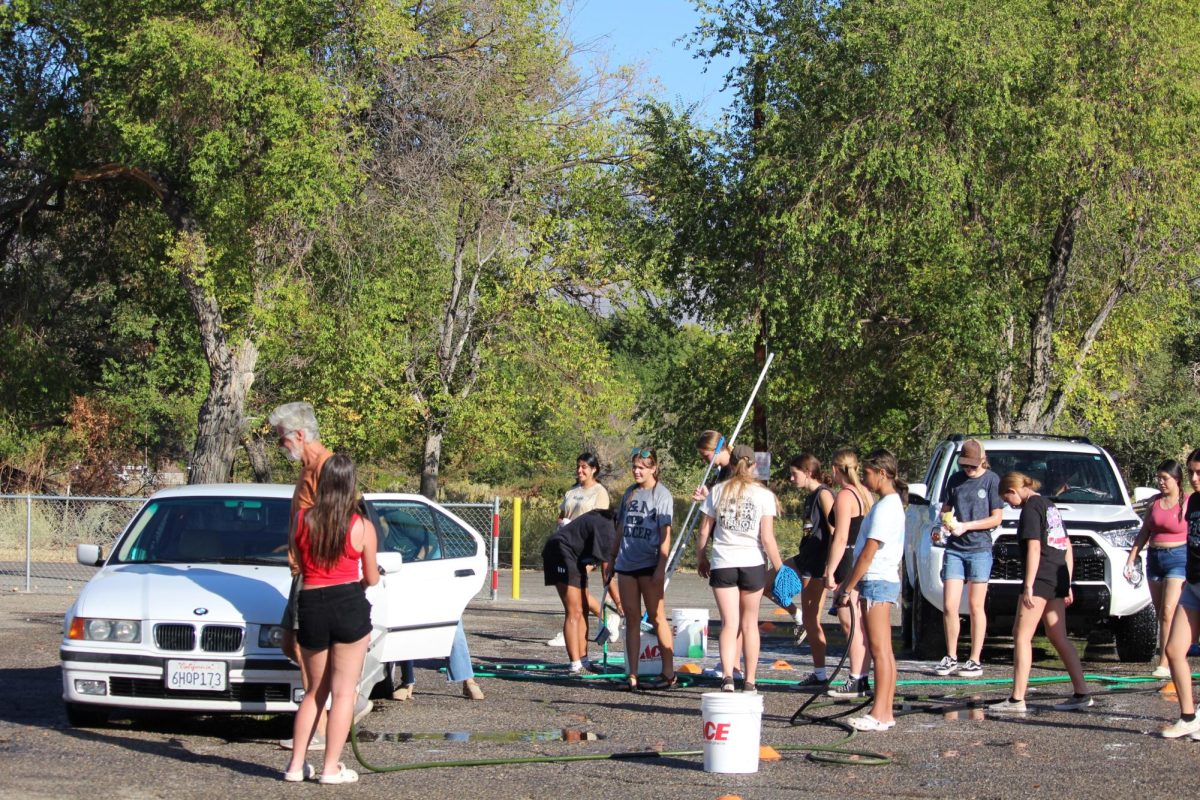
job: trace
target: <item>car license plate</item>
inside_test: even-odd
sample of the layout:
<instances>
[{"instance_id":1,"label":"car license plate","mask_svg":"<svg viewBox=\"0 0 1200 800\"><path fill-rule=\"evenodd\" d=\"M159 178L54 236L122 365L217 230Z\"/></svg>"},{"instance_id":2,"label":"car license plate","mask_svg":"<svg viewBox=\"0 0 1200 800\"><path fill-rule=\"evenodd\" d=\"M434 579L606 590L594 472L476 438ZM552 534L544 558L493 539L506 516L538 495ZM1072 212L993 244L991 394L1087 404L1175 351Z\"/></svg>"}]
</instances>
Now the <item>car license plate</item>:
<instances>
[{"instance_id":1,"label":"car license plate","mask_svg":"<svg viewBox=\"0 0 1200 800\"><path fill-rule=\"evenodd\" d=\"M165 678L167 688L171 690L194 691L224 691L227 687L226 662L216 661L168 660Z\"/></svg>"}]
</instances>

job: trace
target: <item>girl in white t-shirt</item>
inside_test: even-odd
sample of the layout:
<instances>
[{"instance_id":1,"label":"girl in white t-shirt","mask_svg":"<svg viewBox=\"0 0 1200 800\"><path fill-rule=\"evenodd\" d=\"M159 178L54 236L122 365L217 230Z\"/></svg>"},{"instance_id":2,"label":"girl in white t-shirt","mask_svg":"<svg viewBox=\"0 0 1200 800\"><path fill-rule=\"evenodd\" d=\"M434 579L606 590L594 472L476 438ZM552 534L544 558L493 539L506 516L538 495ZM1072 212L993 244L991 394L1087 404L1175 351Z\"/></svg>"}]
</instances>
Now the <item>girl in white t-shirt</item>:
<instances>
[{"instance_id":1,"label":"girl in white t-shirt","mask_svg":"<svg viewBox=\"0 0 1200 800\"><path fill-rule=\"evenodd\" d=\"M732 477L714 488L704 502L697 541L699 575L710 580L722 622L719 646L723 677L722 691L734 691L734 668L737 664L737 636L741 631L745 671L744 692L756 693L755 677L760 645L758 623L759 609L766 579L765 552L776 572L782 564L775 539L773 521L777 513L777 502L773 493L755 479L754 452L749 446L739 445L733 449L731 456ZM706 550L711 533L714 543L711 561Z\"/></svg>"},{"instance_id":2,"label":"girl in white t-shirt","mask_svg":"<svg viewBox=\"0 0 1200 800\"><path fill-rule=\"evenodd\" d=\"M905 527L904 504L907 500L907 485L898 475L898 462L894 455L885 450L875 450L863 460L865 487L880 497L863 521L855 547L855 561L851 574L838 589L837 596L840 605L848 605L850 591L858 590L862 617L865 621L867 642L875 667L874 701L870 713L848 720L855 729L863 731L885 731L894 727L893 705L897 674L895 658L892 648L890 614L900 592L899 567L903 551Z\"/></svg>"}]
</instances>

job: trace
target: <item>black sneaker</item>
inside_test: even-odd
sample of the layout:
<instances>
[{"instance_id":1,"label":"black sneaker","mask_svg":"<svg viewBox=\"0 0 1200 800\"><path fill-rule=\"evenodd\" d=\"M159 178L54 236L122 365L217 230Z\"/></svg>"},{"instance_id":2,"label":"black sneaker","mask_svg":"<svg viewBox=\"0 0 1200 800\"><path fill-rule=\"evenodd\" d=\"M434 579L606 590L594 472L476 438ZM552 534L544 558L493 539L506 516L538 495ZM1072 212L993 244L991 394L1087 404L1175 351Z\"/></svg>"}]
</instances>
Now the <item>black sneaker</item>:
<instances>
[{"instance_id":1,"label":"black sneaker","mask_svg":"<svg viewBox=\"0 0 1200 800\"><path fill-rule=\"evenodd\" d=\"M810 672L807 677L798 683L799 688L809 688L825 686L829 681L825 678L819 678L815 672Z\"/></svg>"},{"instance_id":2,"label":"black sneaker","mask_svg":"<svg viewBox=\"0 0 1200 800\"><path fill-rule=\"evenodd\" d=\"M843 683L829 689L827 695L831 697L845 699L852 699L865 698L870 695L870 689L868 677L864 676L859 678L848 677Z\"/></svg>"}]
</instances>

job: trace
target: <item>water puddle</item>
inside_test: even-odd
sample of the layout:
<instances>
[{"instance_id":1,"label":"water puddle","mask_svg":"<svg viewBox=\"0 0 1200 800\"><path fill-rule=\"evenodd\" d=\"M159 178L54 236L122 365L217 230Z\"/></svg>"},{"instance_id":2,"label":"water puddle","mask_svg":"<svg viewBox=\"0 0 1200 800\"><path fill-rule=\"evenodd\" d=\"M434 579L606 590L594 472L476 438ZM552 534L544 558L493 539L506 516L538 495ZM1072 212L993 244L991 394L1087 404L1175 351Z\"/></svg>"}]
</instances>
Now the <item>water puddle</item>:
<instances>
[{"instance_id":1,"label":"water puddle","mask_svg":"<svg viewBox=\"0 0 1200 800\"><path fill-rule=\"evenodd\" d=\"M358 740L365 742L393 742L438 741L512 743L525 742L571 742L600 741L606 739L605 735L578 729L563 729L536 731L499 731L483 732L461 731L433 732L377 732L366 730L359 731Z\"/></svg>"}]
</instances>

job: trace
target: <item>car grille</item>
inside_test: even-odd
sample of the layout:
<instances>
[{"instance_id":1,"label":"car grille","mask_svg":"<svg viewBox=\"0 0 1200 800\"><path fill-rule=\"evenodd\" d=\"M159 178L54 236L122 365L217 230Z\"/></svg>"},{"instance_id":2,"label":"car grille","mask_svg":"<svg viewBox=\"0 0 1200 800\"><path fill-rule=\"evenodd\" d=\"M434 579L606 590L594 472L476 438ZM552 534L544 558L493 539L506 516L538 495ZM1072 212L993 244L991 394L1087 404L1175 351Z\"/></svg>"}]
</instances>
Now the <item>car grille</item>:
<instances>
[{"instance_id":1,"label":"car grille","mask_svg":"<svg viewBox=\"0 0 1200 800\"><path fill-rule=\"evenodd\" d=\"M194 651L196 644L195 626L184 623L160 623L155 626L155 640L159 649L171 651ZM200 643L202 651L225 653L241 650L244 633L243 627L235 626L214 626L204 626L201 635Z\"/></svg>"},{"instance_id":2,"label":"car grille","mask_svg":"<svg viewBox=\"0 0 1200 800\"><path fill-rule=\"evenodd\" d=\"M193 625L187 624L156 624L155 629L155 640L158 647L163 650L190 651L195 648L195 630Z\"/></svg>"},{"instance_id":3,"label":"car grille","mask_svg":"<svg viewBox=\"0 0 1200 800\"><path fill-rule=\"evenodd\" d=\"M136 698L159 699L173 699L222 700L242 702L274 702L290 700L290 686L286 683L230 683L225 691L186 691L168 690L161 679L129 678L118 678L114 677L109 679L109 691L112 696Z\"/></svg>"},{"instance_id":4,"label":"car grille","mask_svg":"<svg viewBox=\"0 0 1200 800\"><path fill-rule=\"evenodd\" d=\"M201 649L208 652L221 652L225 653L238 651L242 646L243 631L241 627L227 626L205 626L202 631L201 638Z\"/></svg>"},{"instance_id":5,"label":"car grille","mask_svg":"<svg viewBox=\"0 0 1200 800\"><path fill-rule=\"evenodd\" d=\"M1071 536L1074 565L1072 582L1089 581L1104 581L1106 560L1104 552L1091 538L1083 536ZM991 576L992 580L1005 580L1022 581L1024 577L1020 554L1021 543L1015 536L1005 535L998 538L993 549L993 567Z\"/></svg>"}]
</instances>

